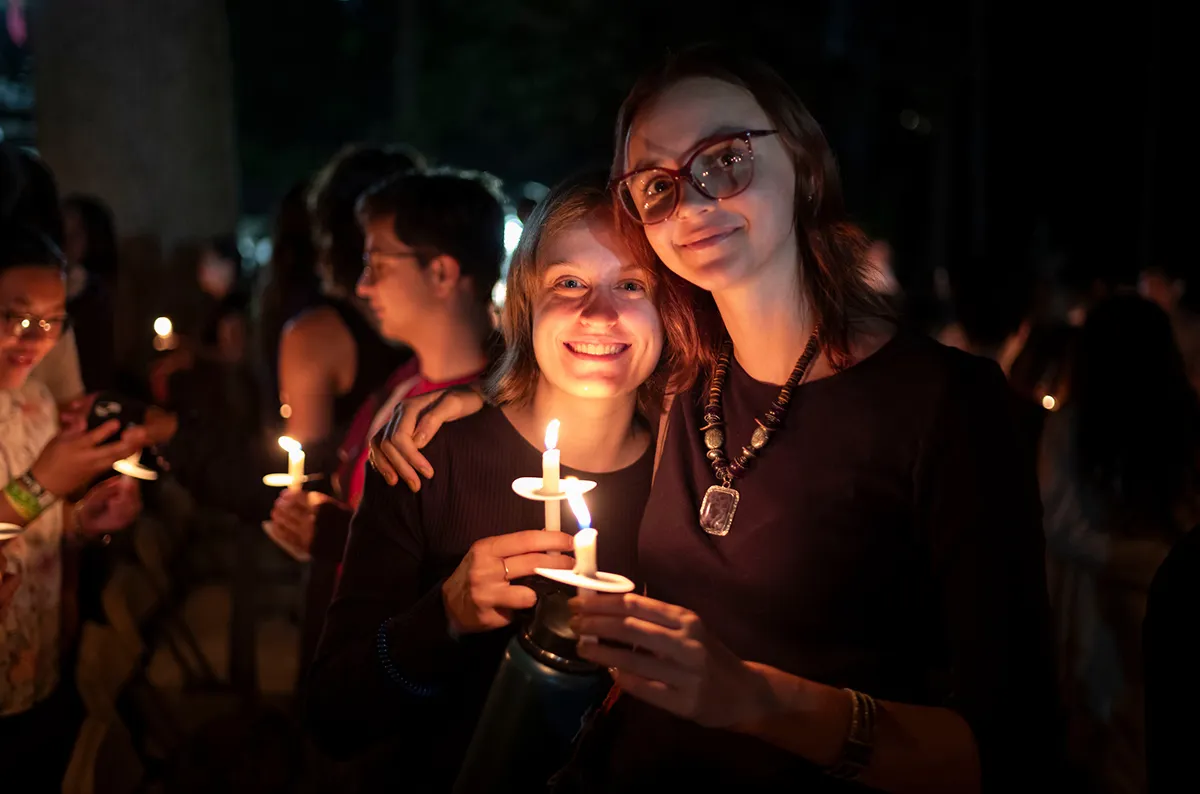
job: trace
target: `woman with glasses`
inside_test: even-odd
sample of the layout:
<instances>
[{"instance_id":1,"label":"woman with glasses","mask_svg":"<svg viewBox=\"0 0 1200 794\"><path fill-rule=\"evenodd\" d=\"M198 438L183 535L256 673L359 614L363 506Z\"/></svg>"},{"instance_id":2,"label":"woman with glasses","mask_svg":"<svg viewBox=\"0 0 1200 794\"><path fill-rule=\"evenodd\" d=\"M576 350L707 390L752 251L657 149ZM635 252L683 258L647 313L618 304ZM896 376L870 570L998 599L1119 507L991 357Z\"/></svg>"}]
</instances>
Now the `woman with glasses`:
<instances>
[{"instance_id":1,"label":"woman with glasses","mask_svg":"<svg viewBox=\"0 0 1200 794\"><path fill-rule=\"evenodd\" d=\"M0 612L0 747L6 758L19 759L22 791L58 790L68 759L79 714L70 681L60 684L60 664L63 543L98 537L129 525L141 509L135 482L126 478L113 478L95 487L71 506L65 502L119 459L135 453L145 440L142 429L128 430L113 440L120 427L115 419L89 432L81 424L60 428L58 410L46 386L29 378L32 370L54 346L69 324L66 314L65 263L56 247L42 234L25 225L7 224L0 228L0 422L0 538L6 570L0 572L8 602Z\"/></svg>"},{"instance_id":2,"label":"woman with glasses","mask_svg":"<svg viewBox=\"0 0 1200 794\"><path fill-rule=\"evenodd\" d=\"M1057 739L1037 487L1034 472L1018 458L1003 376L995 366L897 330L865 278L867 239L846 217L834 158L817 124L788 85L761 62L722 50L701 47L675 56L641 78L618 116L614 187L623 208L640 224L668 274L694 285L708 362L706 378L674 398L659 434L660 460L639 535L639 569L650 597L597 595L574 604L585 657L614 669L621 696L582 743L578 768L585 791L656 791L665 779L690 791L851 791L846 779L887 792L1012 791L1032 774L1045 775ZM459 397L415 428L427 437L436 424L462 409ZM398 435L413 461L412 438Z\"/></svg>"}]
</instances>

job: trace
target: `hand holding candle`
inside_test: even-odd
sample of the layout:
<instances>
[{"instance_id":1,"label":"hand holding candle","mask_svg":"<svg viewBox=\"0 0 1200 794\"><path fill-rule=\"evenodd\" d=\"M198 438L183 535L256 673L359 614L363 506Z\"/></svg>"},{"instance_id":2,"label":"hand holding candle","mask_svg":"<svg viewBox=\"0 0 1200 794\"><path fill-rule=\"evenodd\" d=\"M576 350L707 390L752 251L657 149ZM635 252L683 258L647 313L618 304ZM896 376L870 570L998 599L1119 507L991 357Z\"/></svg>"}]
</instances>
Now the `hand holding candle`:
<instances>
[{"instance_id":1,"label":"hand holding candle","mask_svg":"<svg viewBox=\"0 0 1200 794\"><path fill-rule=\"evenodd\" d=\"M279 446L288 452L289 464L287 473L268 474L263 477L264 484L273 487L286 487L288 491L296 493L301 491L305 480L304 465L306 456L299 441L284 435L278 439ZM312 558L305 543L296 543L295 539L282 533L273 521L264 521L261 526L266 534L297 561L307 562Z\"/></svg>"}]
</instances>

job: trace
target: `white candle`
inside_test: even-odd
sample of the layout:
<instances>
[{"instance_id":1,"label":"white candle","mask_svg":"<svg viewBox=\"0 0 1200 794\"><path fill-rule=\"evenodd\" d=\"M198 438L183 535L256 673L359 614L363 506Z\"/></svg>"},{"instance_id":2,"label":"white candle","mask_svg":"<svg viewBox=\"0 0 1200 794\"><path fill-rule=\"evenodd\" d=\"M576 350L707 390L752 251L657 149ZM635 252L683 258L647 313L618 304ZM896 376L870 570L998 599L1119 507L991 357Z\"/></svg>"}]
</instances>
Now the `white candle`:
<instances>
[{"instance_id":1,"label":"white candle","mask_svg":"<svg viewBox=\"0 0 1200 794\"><path fill-rule=\"evenodd\" d=\"M593 528L589 527L580 529L574 537L574 545L575 563L574 572L579 575L593 579L597 578L597 566L596 551L597 531Z\"/></svg>"},{"instance_id":2,"label":"white candle","mask_svg":"<svg viewBox=\"0 0 1200 794\"><path fill-rule=\"evenodd\" d=\"M300 491L304 481L305 454L300 443L294 439L284 436L279 439L279 445L288 452L289 460L288 474L289 478L288 491Z\"/></svg>"},{"instance_id":3,"label":"white candle","mask_svg":"<svg viewBox=\"0 0 1200 794\"><path fill-rule=\"evenodd\" d=\"M591 527L591 519L590 512L582 495L575 490L568 494L567 500L579 524L579 530L574 537L574 545L575 561L574 572L579 575L595 579L597 574L596 544L597 538L597 531Z\"/></svg>"},{"instance_id":4,"label":"white candle","mask_svg":"<svg viewBox=\"0 0 1200 794\"><path fill-rule=\"evenodd\" d=\"M543 474L542 479L542 491L547 494L558 494L560 490L560 452L557 448L559 425L559 420L553 418L548 425L545 436L546 450L543 454L542 459ZM561 511L559 502L555 500L547 500L545 504L545 530L550 531L561 531Z\"/></svg>"}]
</instances>

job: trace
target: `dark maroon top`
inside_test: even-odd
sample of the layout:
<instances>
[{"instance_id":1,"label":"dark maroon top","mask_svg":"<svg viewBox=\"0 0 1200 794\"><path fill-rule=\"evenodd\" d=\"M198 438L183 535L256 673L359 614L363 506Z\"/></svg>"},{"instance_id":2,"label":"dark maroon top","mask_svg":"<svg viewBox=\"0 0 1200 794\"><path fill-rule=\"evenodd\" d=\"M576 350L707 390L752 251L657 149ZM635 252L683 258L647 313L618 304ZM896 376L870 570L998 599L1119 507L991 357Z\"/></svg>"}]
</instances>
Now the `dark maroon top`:
<instances>
[{"instance_id":1,"label":"dark maroon top","mask_svg":"<svg viewBox=\"0 0 1200 794\"><path fill-rule=\"evenodd\" d=\"M644 515L639 541L640 570L651 597L690 608L736 655L832 686L856 688L880 699L954 708L970 723L979 744L987 790L1008 792L1039 775L1057 740L1055 698L1036 473L1016 442L1004 378L995 364L903 333L856 367L796 389L787 419L745 478L734 482L741 499L729 535L712 537L698 527L698 509L706 489L715 483L699 431L706 382L700 383L674 403L662 462ZM583 747L584 769L595 790L616 792L657 791L666 780L681 791L847 791L798 757L738 733L704 729L624 695ZM725 387L726 452L736 454L780 389L754 380L734 362Z\"/></svg>"}]
</instances>

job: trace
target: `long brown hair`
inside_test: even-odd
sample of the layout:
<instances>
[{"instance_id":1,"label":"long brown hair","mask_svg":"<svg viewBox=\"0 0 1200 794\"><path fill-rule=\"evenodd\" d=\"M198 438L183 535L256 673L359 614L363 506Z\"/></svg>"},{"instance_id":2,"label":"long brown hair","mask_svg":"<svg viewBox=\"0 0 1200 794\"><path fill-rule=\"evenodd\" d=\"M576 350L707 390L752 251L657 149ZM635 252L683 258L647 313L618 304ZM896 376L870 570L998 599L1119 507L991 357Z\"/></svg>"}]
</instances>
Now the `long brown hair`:
<instances>
[{"instance_id":1,"label":"long brown hair","mask_svg":"<svg viewBox=\"0 0 1200 794\"><path fill-rule=\"evenodd\" d=\"M639 413L647 419L656 419L662 407L664 392L689 386L699 367L695 352L700 348L693 310L680 290L668 288L662 282L662 269L644 234L615 207L604 172L597 171L578 175L555 186L529 216L507 274L505 303L500 322L506 344L504 353L487 382L488 397L498 404L525 405L532 399L540 372L534 352L533 323L535 301L543 288L541 276L546 264L539 254L550 240L577 222L598 218L611 225L632 260L642 268L650 282L650 294L659 312L664 332L663 350L654 373L637 391Z\"/></svg>"},{"instance_id":2,"label":"long brown hair","mask_svg":"<svg viewBox=\"0 0 1200 794\"><path fill-rule=\"evenodd\" d=\"M615 155L611 175L615 179L624 172L628 135L639 113L670 87L689 78L712 78L748 90L770 118L794 164L796 174L795 217L799 250L800 286L821 329L822 348L836 367L848 366L851 362L851 340L854 324L874 318L890 318L893 314L885 299L870 287L866 277L869 240L862 230L848 220L841 185L834 157L821 129L795 92L777 73L758 58L723 46L701 45L671 55L639 78L620 108L616 125ZM703 293L700 315L703 358L712 363L723 329L710 294ZM676 283L675 290L687 290Z\"/></svg>"}]
</instances>

